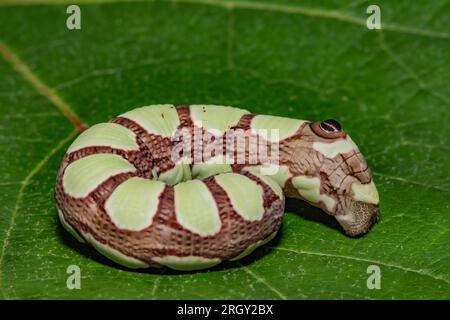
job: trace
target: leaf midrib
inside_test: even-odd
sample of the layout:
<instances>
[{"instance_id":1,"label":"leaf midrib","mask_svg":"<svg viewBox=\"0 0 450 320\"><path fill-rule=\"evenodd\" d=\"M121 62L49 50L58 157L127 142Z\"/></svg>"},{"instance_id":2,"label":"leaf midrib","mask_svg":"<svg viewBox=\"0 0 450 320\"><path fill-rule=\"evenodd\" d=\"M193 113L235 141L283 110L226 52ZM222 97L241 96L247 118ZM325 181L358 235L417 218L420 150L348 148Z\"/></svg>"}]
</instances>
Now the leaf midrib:
<instances>
[{"instance_id":1,"label":"leaf midrib","mask_svg":"<svg viewBox=\"0 0 450 320\"><path fill-rule=\"evenodd\" d=\"M37 164L30 172L20 184L21 185L17 196L14 208L11 215L9 226L6 232L5 238L3 244L0 254L0 290L5 298L6 294L3 287L3 265L4 257L6 253L9 243L10 238L15 226L16 222L16 218L19 211L21 207L23 196L26 188L30 183L35 175L43 168L51 158L54 155L70 141L80 132L76 128L72 132L56 144Z\"/></svg>"},{"instance_id":2,"label":"leaf midrib","mask_svg":"<svg viewBox=\"0 0 450 320\"><path fill-rule=\"evenodd\" d=\"M64 101L56 94L54 90L47 86L39 77L35 75L27 65L4 43L0 40L0 54L4 60L5 60L28 82L34 87L37 92L48 99L75 127L79 131L83 131L87 126L73 110L73 108Z\"/></svg>"}]
</instances>

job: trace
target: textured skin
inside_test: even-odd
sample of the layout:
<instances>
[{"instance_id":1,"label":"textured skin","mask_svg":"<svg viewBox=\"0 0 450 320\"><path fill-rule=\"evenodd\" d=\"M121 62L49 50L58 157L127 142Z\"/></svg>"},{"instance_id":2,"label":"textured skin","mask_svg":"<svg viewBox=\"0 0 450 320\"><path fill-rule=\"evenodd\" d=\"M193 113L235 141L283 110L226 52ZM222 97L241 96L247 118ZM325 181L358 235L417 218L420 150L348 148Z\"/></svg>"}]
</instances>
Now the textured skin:
<instances>
[{"instance_id":1,"label":"textured skin","mask_svg":"<svg viewBox=\"0 0 450 320\"><path fill-rule=\"evenodd\" d=\"M260 219L248 220L238 212L226 190L217 182L213 175L202 180L214 199L220 220L220 230L212 235L204 236L190 230L177 219L173 185L192 178L192 163L185 164L178 179L164 180L164 173L173 172L175 165L170 158L174 143L171 138L150 132L136 122L122 115L109 121L127 128L135 134L139 150L125 150L105 145L86 146L65 155L58 173L56 187L57 205L63 225L79 238L92 244L101 252L117 262L128 267L158 267L162 265L181 270L188 270L205 268L226 260L240 258L276 234L280 226L284 209L284 196L305 200L335 217L348 235L353 236L367 232L378 216L378 195L372 181L372 175L364 159L355 145L343 131L322 136L317 123L272 117L260 118L241 109L225 127L252 131L252 124L262 123L274 128L278 125L284 126L283 139L278 142L265 141L269 149L275 143L279 150L279 173L274 176L261 176L260 163L248 163L248 152L244 164L232 164L228 170L244 175L262 189L262 199L248 199L257 205L260 200L264 211ZM168 183L158 197L157 209L150 225L141 230L128 230L114 224L105 207L105 203L117 187L132 177L161 180ZM118 155L129 161L136 170L112 175L100 183L84 197L74 197L64 187L64 175L68 166L80 159L99 153L109 153ZM192 133L196 130L206 133L205 128L198 128L191 113L194 107L185 106L161 108L177 114L177 128L184 128ZM210 110L220 112L222 117L237 110L230 107L212 106L204 106L196 109L197 114ZM225 145L225 134L218 140ZM113 249L109 253L100 248ZM247 146L252 143L250 139L245 142ZM159 120L164 124L164 114Z\"/></svg>"}]
</instances>

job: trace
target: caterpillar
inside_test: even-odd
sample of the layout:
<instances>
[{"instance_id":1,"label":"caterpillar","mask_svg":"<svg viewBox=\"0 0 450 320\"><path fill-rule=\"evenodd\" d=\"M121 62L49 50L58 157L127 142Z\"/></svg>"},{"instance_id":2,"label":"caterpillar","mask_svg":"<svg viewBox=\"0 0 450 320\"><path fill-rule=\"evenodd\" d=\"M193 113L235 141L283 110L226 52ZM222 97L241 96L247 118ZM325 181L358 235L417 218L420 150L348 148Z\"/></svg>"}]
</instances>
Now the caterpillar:
<instances>
[{"instance_id":1,"label":"caterpillar","mask_svg":"<svg viewBox=\"0 0 450 320\"><path fill-rule=\"evenodd\" d=\"M63 158L56 180L55 195L59 218L64 228L80 241L88 243L108 258L128 268L166 267L184 271L209 268L227 260L238 260L250 254L253 250L274 238L281 225L286 197L297 198L316 206L335 218L347 235L354 236L366 233L377 220L379 211L379 197L366 161L356 145L336 120L327 120L314 122L267 115L256 115L239 108L209 105L152 105L131 110L105 123L96 124L80 134L69 147ZM209 149L210 157L205 160L207 141L215 147ZM264 149L269 156L259 158L254 155Z\"/></svg>"}]
</instances>

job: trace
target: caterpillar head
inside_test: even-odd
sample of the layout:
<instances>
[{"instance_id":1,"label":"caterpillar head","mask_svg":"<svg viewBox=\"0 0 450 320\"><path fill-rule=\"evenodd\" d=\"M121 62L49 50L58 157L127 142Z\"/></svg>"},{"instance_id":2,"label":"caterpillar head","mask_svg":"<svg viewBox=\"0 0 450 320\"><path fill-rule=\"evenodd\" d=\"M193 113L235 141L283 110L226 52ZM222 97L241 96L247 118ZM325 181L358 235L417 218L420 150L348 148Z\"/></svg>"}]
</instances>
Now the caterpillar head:
<instances>
[{"instance_id":1,"label":"caterpillar head","mask_svg":"<svg viewBox=\"0 0 450 320\"><path fill-rule=\"evenodd\" d=\"M372 179L372 174L364 158L350 136L343 131L339 123L334 120L325 120L325 121L309 123L304 129L300 138L303 151L309 152L308 160L296 165L300 174L292 177L292 186L299 197L322 209L329 214L335 217L346 233L351 236L356 236L367 232L378 219L379 209L379 199L377 190Z\"/></svg>"}]
</instances>

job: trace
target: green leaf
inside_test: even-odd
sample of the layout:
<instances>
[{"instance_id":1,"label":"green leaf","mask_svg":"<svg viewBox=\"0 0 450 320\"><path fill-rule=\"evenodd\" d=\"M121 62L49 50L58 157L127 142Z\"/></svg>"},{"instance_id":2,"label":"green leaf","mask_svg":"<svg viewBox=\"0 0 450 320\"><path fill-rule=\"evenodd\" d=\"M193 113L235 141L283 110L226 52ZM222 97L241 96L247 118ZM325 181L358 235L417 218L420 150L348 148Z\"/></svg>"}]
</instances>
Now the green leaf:
<instances>
[{"instance_id":1,"label":"green leaf","mask_svg":"<svg viewBox=\"0 0 450 320\"><path fill-rule=\"evenodd\" d=\"M0 8L0 163L2 180L0 184L0 293L5 298L131 298L144 299L161 298L310 299L361 298L450 299L449 219L450 167L449 155L450 117L450 23L448 17L449 2L379 1L383 31L369 30L365 25L367 2L322 1L225 2L212 0L81 3L82 30L67 30L67 2L33 1L37 3L25 5L9 1ZM373 171L381 200L381 221L364 237L351 239L334 229L291 212L286 213L281 235L246 260L201 272L190 273L130 271L117 267L86 246L79 244L63 230L58 221L54 198L55 176L65 149L83 124L93 125L138 106L157 103L223 104L244 107L255 113L272 114L303 119L338 118L365 154ZM81 290L70 290L66 288L67 269L71 264L81 267ZM369 290L366 285L369 265L378 265L381 271L381 289Z\"/></svg>"}]
</instances>

